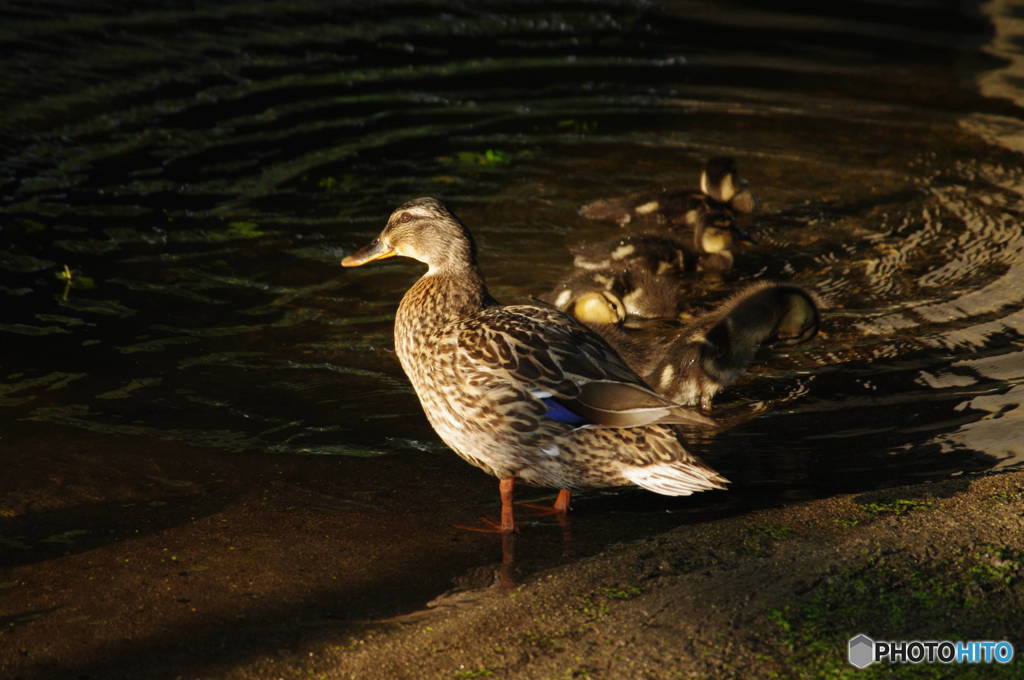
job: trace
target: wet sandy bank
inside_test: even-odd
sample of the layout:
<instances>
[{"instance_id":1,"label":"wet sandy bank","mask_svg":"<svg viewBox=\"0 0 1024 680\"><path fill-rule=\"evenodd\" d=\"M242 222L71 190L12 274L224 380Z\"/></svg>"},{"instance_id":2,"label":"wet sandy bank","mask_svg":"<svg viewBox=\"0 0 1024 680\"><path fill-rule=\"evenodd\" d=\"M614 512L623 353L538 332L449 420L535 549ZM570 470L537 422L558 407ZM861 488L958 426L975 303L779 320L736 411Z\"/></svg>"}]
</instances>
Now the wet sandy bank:
<instances>
[{"instance_id":1,"label":"wet sandy bank","mask_svg":"<svg viewBox=\"0 0 1024 680\"><path fill-rule=\"evenodd\" d=\"M455 497L470 480L452 457L452 503L417 516L387 512L415 480L395 466L393 489L359 501L330 495L331 483L362 471L363 460L229 455L138 439L54 431L51 438L28 429L6 433L0 444L5 467L2 502L4 572L0 582L0 675L16 678L71 677L294 678L817 677L821 672L847 673L845 642L860 631L879 639L1010 639L1021 649L1024 613L1024 473L1016 472L840 496L692 524L518 578L515 588L501 587L493 569L477 569L476 585L493 579L496 585L449 593L422 610L422 603L450 586L448 576L418 569L418 550L403 541L400 555L373 555L388 550L387 535L416 536L464 520L465 506ZM472 573L482 551L494 554L496 536L455 534L447 550ZM980 677L1020 670L1016 667L966 669ZM529 526L517 540L518 552L531 549ZM421 549L437 549L433 536Z\"/></svg>"}]
</instances>

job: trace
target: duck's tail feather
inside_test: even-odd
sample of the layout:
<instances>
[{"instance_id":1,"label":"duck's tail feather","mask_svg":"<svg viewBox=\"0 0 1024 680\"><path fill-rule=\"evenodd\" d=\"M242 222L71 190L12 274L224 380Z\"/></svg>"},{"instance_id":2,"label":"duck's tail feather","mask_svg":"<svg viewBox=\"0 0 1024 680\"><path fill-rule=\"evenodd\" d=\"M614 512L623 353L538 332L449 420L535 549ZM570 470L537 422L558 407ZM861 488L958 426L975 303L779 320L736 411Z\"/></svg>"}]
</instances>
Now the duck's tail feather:
<instances>
[{"instance_id":1,"label":"duck's tail feather","mask_svg":"<svg viewBox=\"0 0 1024 680\"><path fill-rule=\"evenodd\" d=\"M685 463L675 462L631 467L623 470L623 475L636 485L659 494L675 496L689 495L693 493L715 489L725 489L729 481L713 470L698 463Z\"/></svg>"}]
</instances>

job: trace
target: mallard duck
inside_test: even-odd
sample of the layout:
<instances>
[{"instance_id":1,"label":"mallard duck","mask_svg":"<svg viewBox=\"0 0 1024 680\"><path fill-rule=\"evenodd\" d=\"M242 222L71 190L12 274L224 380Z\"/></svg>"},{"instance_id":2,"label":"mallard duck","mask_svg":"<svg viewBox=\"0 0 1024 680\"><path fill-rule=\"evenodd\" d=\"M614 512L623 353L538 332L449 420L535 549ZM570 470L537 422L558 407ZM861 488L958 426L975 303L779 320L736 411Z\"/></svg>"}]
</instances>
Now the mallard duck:
<instances>
[{"instance_id":1,"label":"mallard duck","mask_svg":"<svg viewBox=\"0 0 1024 680\"><path fill-rule=\"evenodd\" d=\"M616 325L598 322L588 324L611 344L633 369L664 397L681 404L697 405L709 412L714 395L735 380L749 364L761 345L790 346L809 340L817 334L820 324L819 304L809 292L797 285L762 282L747 287L711 311L698 316L688 324L673 327L663 326L640 333L625 330Z\"/></svg>"},{"instance_id":2,"label":"mallard duck","mask_svg":"<svg viewBox=\"0 0 1024 680\"><path fill-rule=\"evenodd\" d=\"M478 267L474 243L467 229L435 198L419 198L397 207L377 239L342 260L342 266L353 267L396 255L413 258L429 268L402 297L395 319L395 350L436 433L464 460L499 478L502 506L500 532L515 530L512 502L515 481L560 489L553 511L565 514L572 489L635 485L669 496L723 488L728 481L684 449L670 423L686 423L713 426L713 421L695 410L672 403L653 392L600 336L559 310L533 305L501 305L490 296Z\"/></svg>"},{"instance_id":3,"label":"mallard duck","mask_svg":"<svg viewBox=\"0 0 1024 680\"><path fill-rule=\"evenodd\" d=\"M665 190L609 199L600 199L586 204L579 209L580 214L588 219L613 221L621 226L649 225L662 225L674 228L693 227L700 213L710 210L726 209L737 214L753 213L758 208L758 202L747 186L747 182L739 177L734 159L729 157L712 157L700 175L700 189Z\"/></svg>"}]
</instances>

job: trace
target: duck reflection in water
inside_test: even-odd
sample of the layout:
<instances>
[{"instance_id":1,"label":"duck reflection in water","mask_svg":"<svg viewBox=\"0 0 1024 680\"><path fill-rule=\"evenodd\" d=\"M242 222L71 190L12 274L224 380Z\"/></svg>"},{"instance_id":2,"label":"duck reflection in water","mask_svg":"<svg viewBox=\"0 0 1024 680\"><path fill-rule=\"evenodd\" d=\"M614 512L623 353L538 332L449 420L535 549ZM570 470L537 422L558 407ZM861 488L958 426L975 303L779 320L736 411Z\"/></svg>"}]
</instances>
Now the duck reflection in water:
<instances>
[{"instance_id":1,"label":"duck reflection in water","mask_svg":"<svg viewBox=\"0 0 1024 680\"><path fill-rule=\"evenodd\" d=\"M671 423L715 427L715 422L695 409L677 404L655 393L600 335L566 314L545 306L500 304L489 295L477 263L475 245L467 229L435 198L421 198L398 206L377 238L342 261L349 268L396 255L426 263L427 270L402 297L395 319L395 350L434 430L463 459L500 479L501 519L488 528L507 535L515 530L513 495L516 479L532 485L561 489L550 513L564 519L573 489L636 485L664 495L685 495L724 487L729 482L685 449Z\"/></svg>"}]
</instances>

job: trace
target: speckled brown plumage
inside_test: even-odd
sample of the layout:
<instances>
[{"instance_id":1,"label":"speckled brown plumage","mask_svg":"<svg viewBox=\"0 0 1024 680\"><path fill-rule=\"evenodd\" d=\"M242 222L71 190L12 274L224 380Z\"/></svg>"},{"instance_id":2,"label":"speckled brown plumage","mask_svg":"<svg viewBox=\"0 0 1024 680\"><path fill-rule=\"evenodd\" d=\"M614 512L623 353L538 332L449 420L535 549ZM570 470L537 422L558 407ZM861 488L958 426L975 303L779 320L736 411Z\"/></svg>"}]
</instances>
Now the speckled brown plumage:
<instances>
[{"instance_id":1,"label":"speckled brown plumage","mask_svg":"<svg viewBox=\"0 0 1024 680\"><path fill-rule=\"evenodd\" d=\"M378 239L342 262L350 267L397 253L427 263L428 271L404 294L395 321L396 352L436 433L463 459L502 479L514 478L539 486L574 489L636 484L660 493L676 495L723 487L726 481L684 449L673 429L662 423L709 421L699 414L658 397L599 336L579 322L554 309L528 305L502 306L490 298L477 265L469 232L436 199L418 199L399 206ZM628 426L607 426L625 422Z\"/></svg>"}]
</instances>

